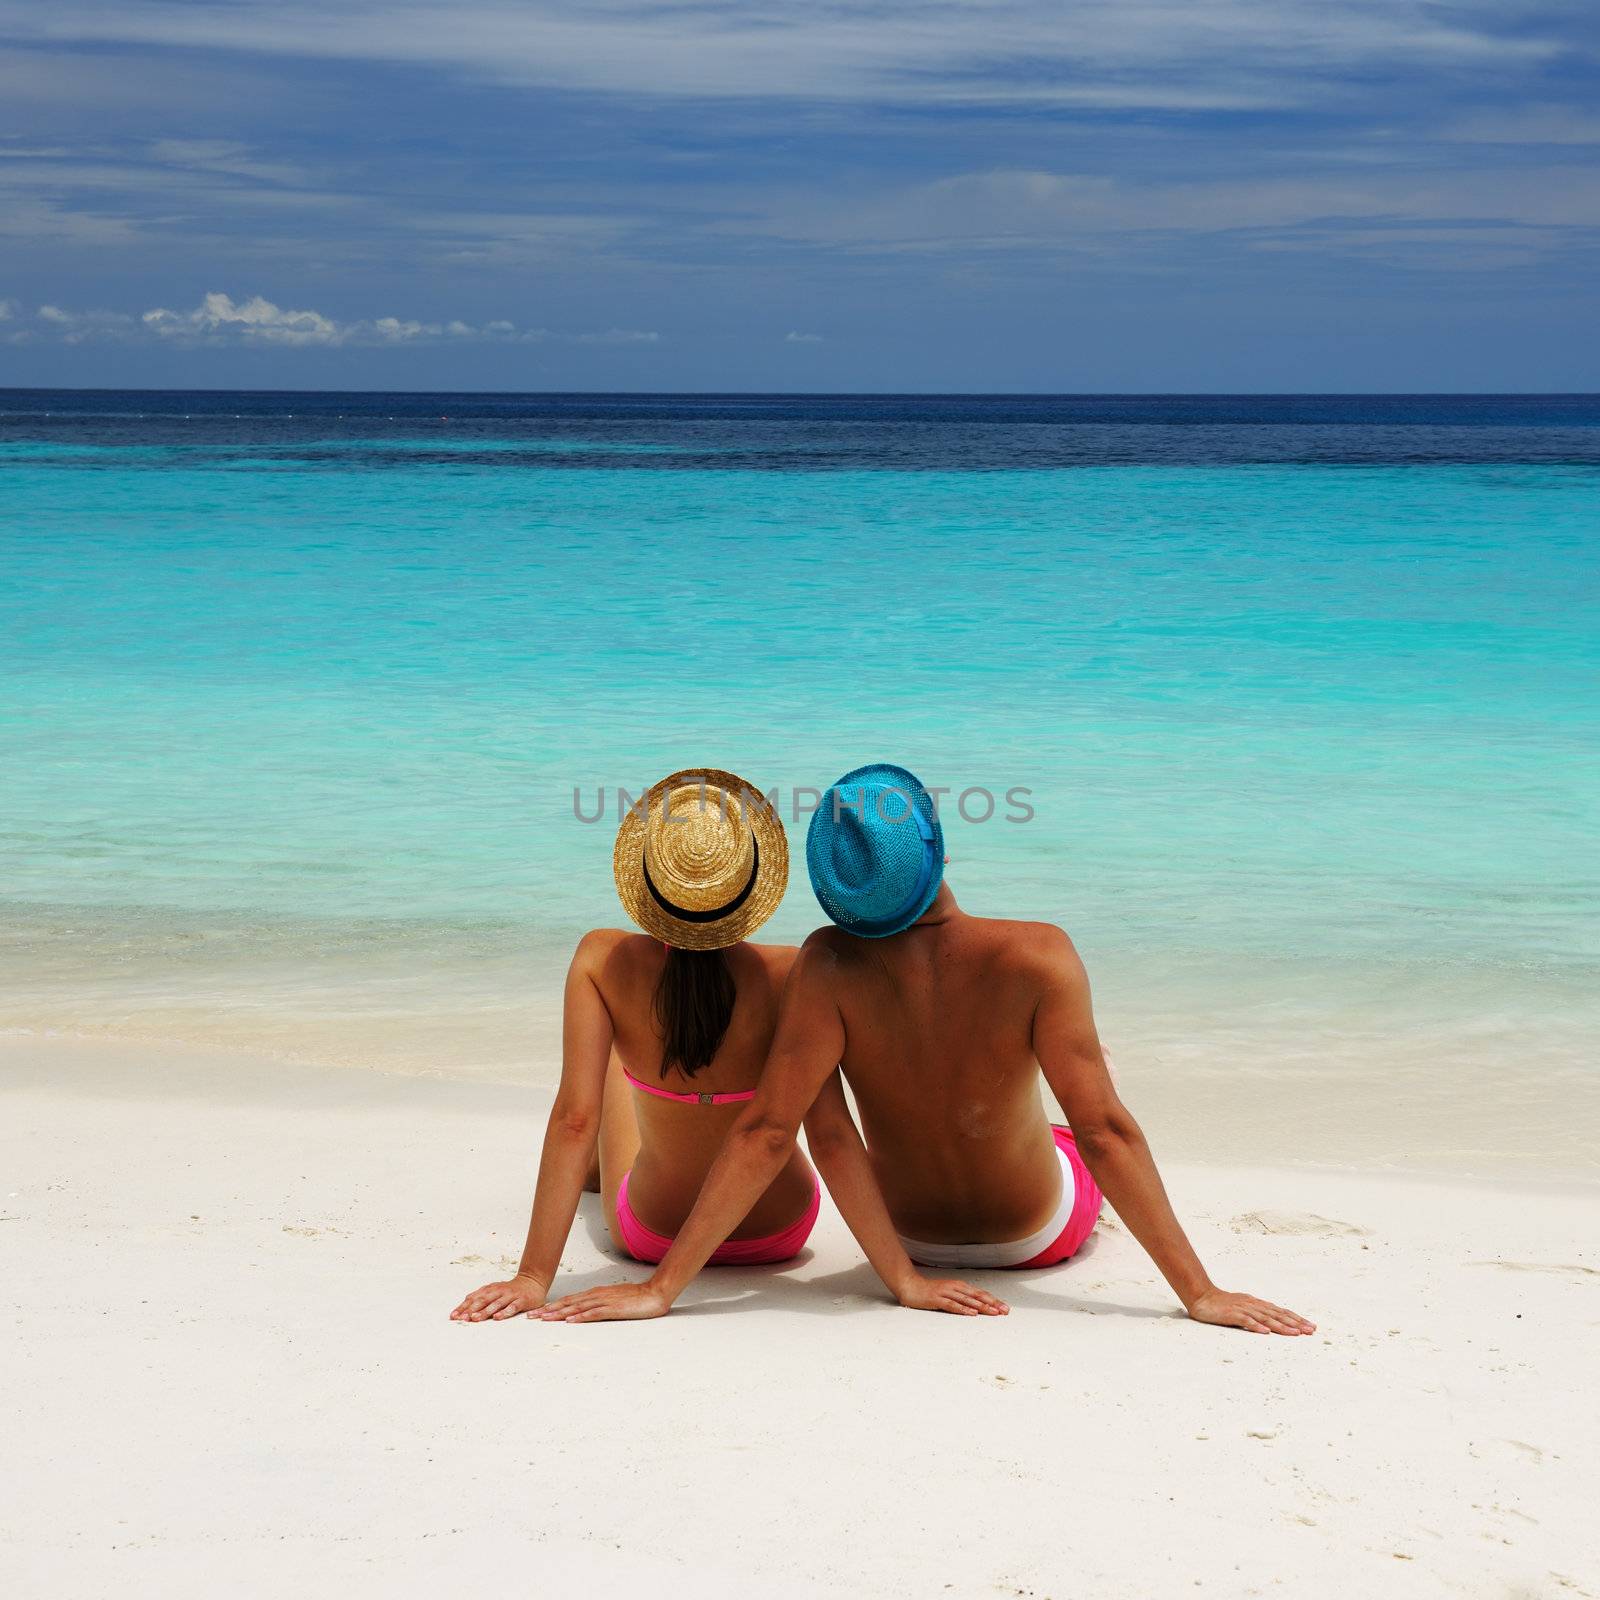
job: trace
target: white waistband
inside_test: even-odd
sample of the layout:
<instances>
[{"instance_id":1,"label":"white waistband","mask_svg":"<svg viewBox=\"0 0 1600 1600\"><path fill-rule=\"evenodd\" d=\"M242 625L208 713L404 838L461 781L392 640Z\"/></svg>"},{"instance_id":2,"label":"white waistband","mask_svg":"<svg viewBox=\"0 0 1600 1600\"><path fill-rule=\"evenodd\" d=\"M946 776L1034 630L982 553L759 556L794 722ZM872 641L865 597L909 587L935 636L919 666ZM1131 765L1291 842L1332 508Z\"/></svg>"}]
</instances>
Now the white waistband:
<instances>
[{"instance_id":1,"label":"white waistband","mask_svg":"<svg viewBox=\"0 0 1600 1600\"><path fill-rule=\"evenodd\" d=\"M910 1257L922 1266L969 1269L1014 1267L1039 1255L1065 1231L1075 1205L1075 1177L1066 1153L1058 1144L1056 1148L1062 1173L1061 1195L1053 1214L1043 1227L1023 1239L1008 1242L940 1243L919 1241L901 1236L901 1243Z\"/></svg>"}]
</instances>

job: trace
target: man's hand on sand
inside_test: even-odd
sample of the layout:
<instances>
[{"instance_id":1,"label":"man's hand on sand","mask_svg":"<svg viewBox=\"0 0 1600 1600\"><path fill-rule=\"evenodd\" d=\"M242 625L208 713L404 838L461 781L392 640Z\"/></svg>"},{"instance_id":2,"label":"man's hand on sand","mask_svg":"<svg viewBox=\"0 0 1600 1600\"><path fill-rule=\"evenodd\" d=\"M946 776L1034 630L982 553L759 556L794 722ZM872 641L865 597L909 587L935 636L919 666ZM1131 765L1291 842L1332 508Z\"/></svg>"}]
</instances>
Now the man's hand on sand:
<instances>
[{"instance_id":1,"label":"man's hand on sand","mask_svg":"<svg viewBox=\"0 0 1600 1600\"><path fill-rule=\"evenodd\" d=\"M970 1316L1008 1314L1009 1306L995 1296L962 1280L929 1278L919 1273L914 1275L900 1290L897 1296L900 1305L908 1308Z\"/></svg>"},{"instance_id":2,"label":"man's hand on sand","mask_svg":"<svg viewBox=\"0 0 1600 1600\"><path fill-rule=\"evenodd\" d=\"M500 1320L526 1313L530 1314L544 1305L548 1288L534 1279L519 1275L513 1279L489 1284L469 1294L451 1314L451 1320L470 1322L486 1320Z\"/></svg>"},{"instance_id":3,"label":"man's hand on sand","mask_svg":"<svg viewBox=\"0 0 1600 1600\"><path fill-rule=\"evenodd\" d=\"M1290 1336L1306 1335L1315 1332L1315 1325L1296 1313L1249 1295L1212 1288L1202 1293L1186 1310L1192 1320L1223 1326L1237 1327L1254 1333Z\"/></svg>"},{"instance_id":4,"label":"man's hand on sand","mask_svg":"<svg viewBox=\"0 0 1600 1600\"><path fill-rule=\"evenodd\" d=\"M666 1315L672 1303L663 1294L646 1283L607 1286L571 1294L528 1314L536 1319L557 1322L588 1322L649 1319Z\"/></svg>"}]
</instances>

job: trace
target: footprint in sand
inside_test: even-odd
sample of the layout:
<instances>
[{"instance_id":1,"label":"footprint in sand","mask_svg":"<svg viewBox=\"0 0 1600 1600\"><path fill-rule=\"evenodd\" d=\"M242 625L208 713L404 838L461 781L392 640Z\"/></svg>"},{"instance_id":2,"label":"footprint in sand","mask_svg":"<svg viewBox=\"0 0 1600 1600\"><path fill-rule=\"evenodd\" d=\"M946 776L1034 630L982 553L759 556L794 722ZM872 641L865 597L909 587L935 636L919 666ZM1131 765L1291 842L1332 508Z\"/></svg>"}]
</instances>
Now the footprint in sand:
<instances>
[{"instance_id":1,"label":"footprint in sand","mask_svg":"<svg viewBox=\"0 0 1600 1600\"><path fill-rule=\"evenodd\" d=\"M1233 1217L1229 1225L1237 1233L1251 1232L1281 1236L1332 1238L1341 1237L1369 1237L1372 1231L1358 1225L1309 1213L1293 1213L1268 1210L1260 1210Z\"/></svg>"},{"instance_id":2,"label":"footprint in sand","mask_svg":"<svg viewBox=\"0 0 1600 1600\"><path fill-rule=\"evenodd\" d=\"M1600 1269L1573 1263L1534 1263L1500 1259L1469 1261L1463 1265L1478 1267L1490 1267L1508 1271L1560 1274L1570 1274L1579 1276L1600 1277Z\"/></svg>"}]
</instances>

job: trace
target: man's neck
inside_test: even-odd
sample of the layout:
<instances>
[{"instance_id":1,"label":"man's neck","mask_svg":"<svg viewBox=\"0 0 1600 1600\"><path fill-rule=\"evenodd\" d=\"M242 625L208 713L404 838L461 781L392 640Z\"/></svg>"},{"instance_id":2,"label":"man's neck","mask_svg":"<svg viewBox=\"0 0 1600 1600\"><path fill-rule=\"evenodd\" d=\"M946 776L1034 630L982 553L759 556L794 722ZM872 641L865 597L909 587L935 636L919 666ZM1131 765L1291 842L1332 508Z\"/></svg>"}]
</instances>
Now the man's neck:
<instances>
[{"instance_id":1,"label":"man's neck","mask_svg":"<svg viewBox=\"0 0 1600 1600\"><path fill-rule=\"evenodd\" d=\"M938 890L927 911L912 926L936 925L950 920L963 914L947 882L942 881Z\"/></svg>"}]
</instances>

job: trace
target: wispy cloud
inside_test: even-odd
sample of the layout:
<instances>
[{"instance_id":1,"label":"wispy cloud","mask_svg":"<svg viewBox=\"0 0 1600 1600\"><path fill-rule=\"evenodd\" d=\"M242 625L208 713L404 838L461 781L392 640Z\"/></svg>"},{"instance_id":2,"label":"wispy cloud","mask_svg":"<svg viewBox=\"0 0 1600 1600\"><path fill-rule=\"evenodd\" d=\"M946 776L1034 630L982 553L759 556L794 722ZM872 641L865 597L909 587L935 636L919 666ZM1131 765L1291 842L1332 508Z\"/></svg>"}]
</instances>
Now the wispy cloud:
<instances>
[{"instance_id":1,"label":"wispy cloud","mask_svg":"<svg viewBox=\"0 0 1600 1600\"><path fill-rule=\"evenodd\" d=\"M204 0L107 0L97 6L15 6L7 29L15 39L40 43L109 43L409 63L417 62L520 85L637 95L941 104L1045 104L1187 109L1281 105L1318 97L1337 76L1359 68L1391 73L1405 62L1497 71L1508 61L1557 54L1560 43L1489 0L1461 0L1446 9L1426 0L1222 0L1204 4L1154 0L818 0L800 7L787 0L591 0L581 8L550 0L284 0L268 10Z\"/></svg>"},{"instance_id":2,"label":"wispy cloud","mask_svg":"<svg viewBox=\"0 0 1600 1600\"><path fill-rule=\"evenodd\" d=\"M968 173L842 201L829 194L794 202L766 217L723 225L728 233L771 235L866 255L1022 256L1031 252L1136 259L1141 250L1168 250L1174 238L1230 237L1248 244L1253 236L1300 233L1326 251L1364 253L1394 258L1395 229L1411 228L1408 261L1420 260L1429 237L1448 250L1471 230L1496 230L1506 238L1527 229L1521 246L1533 257L1565 234L1592 242L1600 229L1600 175L1567 165L1495 174L1377 169L1254 179L1228 178L1182 182L1118 180L1098 175L1011 170ZM1473 257L1487 267L1508 264L1502 256Z\"/></svg>"},{"instance_id":3,"label":"wispy cloud","mask_svg":"<svg viewBox=\"0 0 1600 1600\"><path fill-rule=\"evenodd\" d=\"M224 292L205 293L198 305L184 312L155 307L137 316L110 310L67 310L52 304L40 305L29 317L14 300L0 301L0 321L19 324L5 335L8 342L24 343L46 338L74 344L97 338L125 340L143 337L197 345L247 345L293 347L384 346L453 341L500 343L653 344L661 338L657 332L614 328L598 331L562 331L520 326L506 319L475 323L457 319L429 321L384 316L343 321L311 309L285 308L259 294L236 300Z\"/></svg>"},{"instance_id":4,"label":"wispy cloud","mask_svg":"<svg viewBox=\"0 0 1600 1600\"><path fill-rule=\"evenodd\" d=\"M67 344L77 344L94 338L123 338L135 327L134 319L124 314L104 310L68 311L50 303L38 307L32 319L34 327ZM32 330L24 329L11 336L14 342L26 342Z\"/></svg>"},{"instance_id":5,"label":"wispy cloud","mask_svg":"<svg viewBox=\"0 0 1600 1600\"><path fill-rule=\"evenodd\" d=\"M1520 145L1582 146L1600 144L1600 114L1568 106L1525 106L1501 112L1477 114L1445 127L1443 138L1469 143Z\"/></svg>"},{"instance_id":6,"label":"wispy cloud","mask_svg":"<svg viewBox=\"0 0 1600 1600\"><path fill-rule=\"evenodd\" d=\"M823 342L821 334L795 331L790 331L785 336L784 342L794 344L813 344Z\"/></svg>"},{"instance_id":7,"label":"wispy cloud","mask_svg":"<svg viewBox=\"0 0 1600 1600\"><path fill-rule=\"evenodd\" d=\"M11 175L0 168L0 237L30 241L52 241L68 245L96 248L124 244L132 238L135 230L126 217L101 211L90 210L25 193L18 193L7 180Z\"/></svg>"},{"instance_id":8,"label":"wispy cloud","mask_svg":"<svg viewBox=\"0 0 1600 1600\"><path fill-rule=\"evenodd\" d=\"M462 174L452 167L439 176L433 188L476 203L442 208L426 202L412 181L400 186L350 170L350 159L281 160L242 140L89 138L75 145L0 133L0 236L27 241L125 242L188 239L195 250L211 250L245 234L272 250L302 251L312 242L350 259L393 261L395 238L416 239L415 249L447 267L514 268L582 257L618 244L636 224L627 213L602 214L593 201L562 209L532 206L510 211L499 192L460 195Z\"/></svg>"},{"instance_id":9,"label":"wispy cloud","mask_svg":"<svg viewBox=\"0 0 1600 1600\"><path fill-rule=\"evenodd\" d=\"M622 240L631 226L628 216L548 211L540 209L512 212L494 206L475 211L430 211L411 206L395 225L428 240L430 253L448 267L517 268L563 259L581 258L607 249Z\"/></svg>"},{"instance_id":10,"label":"wispy cloud","mask_svg":"<svg viewBox=\"0 0 1600 1600\"><path fill-rule=\"evenodd\" d=\"M148 161L164 166L278 185L305 185L311 178L304 166L278 161L264 161L257 156L249 145L236 140L163 138L151 141L142 153Z\"/></svg>"}]
</instances>

